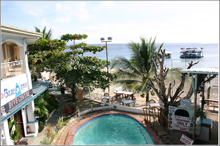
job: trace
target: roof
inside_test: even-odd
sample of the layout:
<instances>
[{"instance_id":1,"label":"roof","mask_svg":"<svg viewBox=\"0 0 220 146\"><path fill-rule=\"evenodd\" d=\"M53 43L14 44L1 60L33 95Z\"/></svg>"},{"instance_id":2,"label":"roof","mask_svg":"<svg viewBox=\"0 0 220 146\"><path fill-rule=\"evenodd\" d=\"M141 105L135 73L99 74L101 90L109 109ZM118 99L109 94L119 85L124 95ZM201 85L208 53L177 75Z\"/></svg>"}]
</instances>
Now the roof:
<instances>
[{"instance_id":1,"label":"roof","mask_svg":"<svg viewBox=\"0 0 220 146\"><path fill-rule=\"evenodd\" d=\"M21 38L25 40L28 45L30 44L34 44L36 40L37 40L42 37L43 37L43 34L41 33L29 31L13 27L5 25L1 25L1 32L2 36L5 36L15 38Z\"/></svg>"},{"instance_id":2,"label":"roof","mask_svg":"<svg viewBox=\"0 0 220 146\"><path fill-rule=\"evenodd\" d=\"M14 33L26 35L38 37L42 37L44 35L42 33L34 32L21 29L9 26L5 25L1 25L1 31L4 32L13 32Z\"/></svg>"},{"instance_id":3,"label":"roof","mask_svg":"<svg viewBox=\"0 0 220 146\"><path fill-rule=\"evenodd\" d=\"M220 68L193 68L189 69L184 69L179 72L184 73L200 74L214 74L218 75L219 69Z\"/></svg>"}]
</instances>

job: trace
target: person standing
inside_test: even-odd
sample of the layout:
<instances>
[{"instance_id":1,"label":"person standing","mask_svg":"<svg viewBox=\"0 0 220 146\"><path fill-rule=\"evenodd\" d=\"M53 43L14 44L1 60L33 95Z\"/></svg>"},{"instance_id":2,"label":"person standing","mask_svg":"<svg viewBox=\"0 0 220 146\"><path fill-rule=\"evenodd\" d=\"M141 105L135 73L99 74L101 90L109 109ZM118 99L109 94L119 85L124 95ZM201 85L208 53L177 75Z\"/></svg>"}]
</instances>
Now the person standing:
<instances>
[{"instance_id":1,"label":"person standing","mask_svg":"<svg viewBox=\"0 0 220 146\"><path fill-rule=\"evenodd\" d=\"M65 99L65 89L66 91L65 87L62 86L61 89L61 96L62 100Z\"/></svg>"}]
</instances>

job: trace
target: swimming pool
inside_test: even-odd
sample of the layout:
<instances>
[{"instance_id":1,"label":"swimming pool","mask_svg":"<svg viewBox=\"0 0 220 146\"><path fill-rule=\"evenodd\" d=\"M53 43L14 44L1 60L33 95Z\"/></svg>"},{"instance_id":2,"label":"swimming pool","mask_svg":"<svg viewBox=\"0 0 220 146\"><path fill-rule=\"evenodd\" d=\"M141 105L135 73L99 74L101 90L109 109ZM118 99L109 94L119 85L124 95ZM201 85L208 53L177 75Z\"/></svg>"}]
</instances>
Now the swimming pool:
<instances>
[{"instance_id":1,"label":"swimming pool","mask_svg":"<svg viewBox=\"0 0 220 146\"><path fill-rule=\"evenodd\" d=\"M141 124L136 120L128 116L117 114L109 114L107 115L103 115L95 118L89 121L88 121L82 125L76 130L73 141L72 145L149 145L154 145L154 143L149 134Z\"/></svg>"}]
</instances>

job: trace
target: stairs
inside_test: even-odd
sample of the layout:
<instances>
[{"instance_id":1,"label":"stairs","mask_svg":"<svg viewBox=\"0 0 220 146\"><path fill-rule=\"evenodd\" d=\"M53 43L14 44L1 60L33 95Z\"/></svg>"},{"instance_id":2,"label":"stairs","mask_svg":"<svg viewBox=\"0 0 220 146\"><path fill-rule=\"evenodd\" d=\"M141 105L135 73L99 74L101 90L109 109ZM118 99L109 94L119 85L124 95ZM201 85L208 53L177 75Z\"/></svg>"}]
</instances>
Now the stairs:
<instances>
[{"instance_id":1,"label":"stairs","mask_svg":"<svg viewBox=\"0 0 220 146\"><path fill-rule=\"evenodd\" d=\"M166 117L164 115L160 110L161 109L154 107L156 108L152 108L150 109L146 107L144 109L143 107L144 115L145 115L144 119L145 123L148 123L157 134L159 136L167 135L168 134L167 131L168 121ZM163 126L164 125L166 126Z\"/></svg>"}]
</instances>

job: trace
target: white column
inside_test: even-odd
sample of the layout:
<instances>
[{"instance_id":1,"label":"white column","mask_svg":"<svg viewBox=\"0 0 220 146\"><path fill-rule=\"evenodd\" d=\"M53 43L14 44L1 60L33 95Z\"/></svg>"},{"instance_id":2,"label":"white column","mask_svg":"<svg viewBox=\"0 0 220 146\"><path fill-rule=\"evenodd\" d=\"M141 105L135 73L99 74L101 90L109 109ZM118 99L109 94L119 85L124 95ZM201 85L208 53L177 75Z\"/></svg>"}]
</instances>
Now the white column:
<instances>
[{"instance_id":1,"label":"white column","mask_svg":"<svg viewBox=\"0 0 220 146\"><path fill-rule=\"evenodd\" d=\"M27 109L28 121L35 121L36 119L34 115L34 111L35 109L34 104L34 100L32 101L28 104Z\"/></svg>"},{"instance_id":2,"label":"white column","mask_svg":"<svg viewBox=\"0 0 220 146\"><path fill-rule=\"evenodd\" d=\"M25 108L21 108L22 122L23 124L24 134L25 138L27 134L26 126L27 128L27 118Z\"/></svg>"},{"instance_id":3,"label":"white column","mask_svg":"<svg viewBox=\"0 0 220 146\"><path fill-rule=\"evenodd\" d=\"M2 123L3 127L2 126L5 136L5 138L3 142L3 145L13 145L13 142L10 137L9 132L8 121L6 120Z\"/></svg>"},{"instance_id":4,"label":"white column","mask_svg":"<svg viewBox=\"0 0 220 146\"><path fill-rule=\"evenodd\" d=\"M22 73L25 73L26 71L25 66L25 62L24 64L25 60L25 56L24 58L25 55L24 46L18 46L20 57L21 61L22 59L23 61L21 65Z\"/></svg>"}]
</instances>

